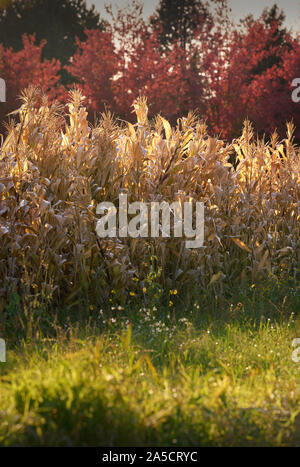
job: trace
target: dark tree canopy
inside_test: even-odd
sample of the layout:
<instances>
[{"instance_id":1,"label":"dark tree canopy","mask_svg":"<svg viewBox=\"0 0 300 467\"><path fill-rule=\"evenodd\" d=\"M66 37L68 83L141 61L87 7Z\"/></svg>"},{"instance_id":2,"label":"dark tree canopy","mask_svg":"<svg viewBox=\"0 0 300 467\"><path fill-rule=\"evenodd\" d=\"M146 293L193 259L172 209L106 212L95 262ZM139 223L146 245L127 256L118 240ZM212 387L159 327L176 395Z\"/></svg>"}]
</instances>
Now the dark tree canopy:
<instances>
[{"instance_id":1,"label":"dark tree canopy","mask_svg":"<svg viewBox=\"0 0 300 467\"><path fill-rule=\"evenodd\" d=\"M0 42L6 47L11 47L16 51L22 49L22 34L35 34L38 43L45 38L47 42L43 51L43 57L48 59L57 58L61 61L62 65L66 64L71 56L75 53L76 46L75 41L76 36L82 40L86 38L84 32L85 28L89 29L104 28L104 24L94 7L88 8L85 0L6 0L3 4L4 8L0 9Z\"/></svg>"},{"instance_id":2,"label":"dark tree canopy","mask_svg":"<svg viewBox=\"0 0 300 467\"><path fill-rule=\"evenodd\" d=\"M166 47L175 41L179 41L183 49L186 50L192 39L195 32L210 16L210 14L205 5L201 0L160 0L160 2L155 13L151 19L152 26L157 29L161 28L160 37L161 43Z\"/></svg>"},{"instance_id":3,"label":"dark tree canopy","mask_svg":"<svg viewBox=\"0 0 300 467\"><path fill-rule=\"evenodd\" d=\"M278 27L281 28L281 31L286 32L286 29L282 27L286 18L286 17L282 9L280 11L276 3L270 9L266 8L263 13L264 20L266 25L270 26L276 22L277 24L278 22Z\"/></svg>"},{"instance_id":4,"label":"dark tree canopy","mask_svg":"<svg viewBox=\"0 0 300 467\"><path fill-rule=\"evenodd\" d=\"M266 26L270 28L274 28L274 32L271 39L267 45L267 48L270 49L275 47L286 48L291 48L291 44L287 39L287 31L284 26L285 18L286 18L284 12L278 8L277 4L274 4L270 9L266 8L263 12L263 19ZM281 56L277 54L270 54L259 63L257 67L253 71L254 75L258 74L259 75L266 71L268 69L275 65L281 65L282 61Z\"/></svg>"}]
</instances>

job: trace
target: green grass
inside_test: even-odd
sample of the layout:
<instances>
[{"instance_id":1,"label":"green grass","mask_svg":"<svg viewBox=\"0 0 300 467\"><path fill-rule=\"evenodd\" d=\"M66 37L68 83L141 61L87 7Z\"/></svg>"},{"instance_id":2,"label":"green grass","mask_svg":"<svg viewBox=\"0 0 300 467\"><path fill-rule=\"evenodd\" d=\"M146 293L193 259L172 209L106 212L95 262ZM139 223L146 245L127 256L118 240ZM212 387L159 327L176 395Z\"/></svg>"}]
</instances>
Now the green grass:
<instances>
[{"instance_id":1,"label":"green grass","mask_svg":"<svg viewBox=\"0 0 300 467\"><path fill-rule=\"evenodd\" d=\"M254 318L253 306L232 305L223 313L202 314L198 304L185 313L144 309L132 312L112 310L109 318L93 309L95 319L86 326L73 325L57 328L55 338L44 338L40 335L35 341L19 344L7 349L8 362L0 364L0 445L43 445L176 446L193 446L300 445L300 365L292 361L292 340L300 335L300 322L293 309L283 312L282 308L260 303L260 319Z\"/></svg>"}]
</instances>

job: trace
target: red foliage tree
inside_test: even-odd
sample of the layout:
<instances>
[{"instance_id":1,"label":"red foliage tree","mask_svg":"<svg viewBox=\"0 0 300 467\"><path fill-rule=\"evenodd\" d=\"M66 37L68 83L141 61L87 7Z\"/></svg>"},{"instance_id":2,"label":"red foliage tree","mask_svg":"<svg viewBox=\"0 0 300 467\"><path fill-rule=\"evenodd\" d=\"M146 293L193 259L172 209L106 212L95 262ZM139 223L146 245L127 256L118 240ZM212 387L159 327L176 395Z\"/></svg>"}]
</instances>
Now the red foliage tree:
<instances>
[{"instance_id":1,"label":"red foliage tree","mask_svg":"<svg viewBox=\"0 0 300 467\"><path fill-rule=\"evenodd\" d=\"M139 94L145 95L148 99L151 115L161 112L171 119L188 111L194 105L193 92L197 87L196 83L198 74L194 70L189 55L178 44L174 44L170 49L162 52L157 32L151 31L143 20L141 7L138 3L132 2L132 10L118 10L115 15L109 8L112 19L112 30L107 26L106 32L94 31L86 31L87 38L85 42L77 41L78 49L70 63L66 68L77 80L79 85L88 99L88 103L91 110L103 111L105 105L122 118L132 119L131 105Z\"/></svg>"},{"instance_id":2,"label":"red foliage tree","mask_svg":"<svg viewBox=\"0 0 300 467\"><path fill-rule=\"evenodd\" d=\"M85 30L87 38L84 42L77 39L77 50L75 54L71 59L70 64L65 67L69 73L77 79L77 85L83 92L87 99L87 103L90 110L95 111L104 111L106 106L115 110L114 105L113 80L118 70L117 56L115 52L111 31L107 24L106 31L94 30Z\"/></svg>"},{"instance_id":3,"label":"red foliage tree","mask_svg":"<svg viewBox=\"0 0 300 467\"><path fill-rule=\"evenodd\" d=\"M77 50L66 68L87 98L87 104L90 111L103 111L106 107L122 118L132 120L132 104L140 93L148 98L150 116L161 113L174 122L178 116L197 109L208 124L212 132L229 139L240 134L244 119L247 117L254 122L260 134L272 132L276 128L280 135L284 134L286 121L293 120L297 125L299 121L300 104L292 101L292 81L300 76L300 41L279 27L275 15L272 20L263 15L257 22L251 17L246 18L242 28L232 27L223 7L224 0L219 0L223 13L219 12L196 31L186 51L176 39L166 48L161 47L158 28L152 29L143 19L141 5L132 1L132 8L126 11L119 10L112 18L111 27L107 22L105 31L95 30L85 30L86 41L77 40ZM59 83L60 62L56 60L42 60L42 53L45 42L35 44L34 36L23 36L23 49L17 52L0 46L0 75L7 83L7 104L0 103L1 117L18 106L17 98L21 91L30 84L39 85L46 92L51 100L55 98L64 99L66 91ZM299 128L296 137L300 139Z\"/></svg>"},{"instance_id":4,"label":"red foliage tree","mask_svg":"<svg viewBox=\"0 0 300 467\"><path fill-rule=\"evenodd\" d=\"M207 108L207 113L209 124L214 131L230 138L239 134L244 120L247 117L254 122L259 134L270 133L277 129L280 135L284 135L286 122L292 119L299 122L299 108L293 102L291 98L292 91L291 86L292 80L300 74L299 63L299 39L293 39L287 32L281 44L276 39L276 34L278 30L278 23L267 24L263 21L263 17L256 21L249 17L245 22L246 30L242 32L235 30L230 35L229 46L224 55L224 62L219 70Z\"/></svg>"},{"instance_id":5,"label":"red foliage tree","mask_svg":"<svg viewBox=\"0 0 300 467\"><path fill-rule=\"evenodd\" d=\"M59 83L60 62L56 59L48 60L42 60L42 51L46 41L43 41L39 44L35 44L35 40L34 36L24 36L23 38L23 47L20 51L14 52L11 48L5 49L0 43L0 77L5 80L6 86L6 102L0 104L0 120L2 121L7 114L19 106L18 98L22 90L30 85L35 85L40 87L48 96L50 101L63 95L63 90Z\"/></svg>"},{"instance_id":6,"label":"red foliage tree","mask_svg":"<svg viewBox=\"0 0 300 467\"><path fill-rule=\"evenodd\" d=\"M124 114L128 113L128 102L134 100L138 94L144 94L148 99L150 116L158 113L162 113L174 122L177 117L185 114L190 110L199 106L203 93L202 77L199 73L196 63L194 49L190 43L188 47L183 47L180 39L174 39L166 48L161 45L161 31L159 22L155 22L155 27L151 28L149 24L145 23L142 17L142 9L138 2L133 2L133 10L125 14L121 11L113 18L113 22L119 45L118 54L120 67L118 80L115 81L116 94L120 108ZM205 29L204 25L199 29L195 28L195 33Z\"/></svg>"},{"instance_id":7,"label":"red foliage tree","mask_svg":"<svg viewBox=\"0 0 300 467\"><path fill-rule=\"evenodd\" d=\"M119 90L123 89L125 83L125 89L128 97L124 102L125 106L129 99L133 101L140 93L148 98L150 116L158 113L162 113L169 118L173 119L180 114L184 114L193 106L192 97L192 88L194 76L187 53L180 47L175 45L169 50L161 52L157 35L153 33L151 34L145 29L141 29L140 34L140 41L136 45L123 76L120 72L120 77L115 83L116 96L121 95ZM126 107L123 108L123 115L126 111Z\"/></svg>"}]
</instances>

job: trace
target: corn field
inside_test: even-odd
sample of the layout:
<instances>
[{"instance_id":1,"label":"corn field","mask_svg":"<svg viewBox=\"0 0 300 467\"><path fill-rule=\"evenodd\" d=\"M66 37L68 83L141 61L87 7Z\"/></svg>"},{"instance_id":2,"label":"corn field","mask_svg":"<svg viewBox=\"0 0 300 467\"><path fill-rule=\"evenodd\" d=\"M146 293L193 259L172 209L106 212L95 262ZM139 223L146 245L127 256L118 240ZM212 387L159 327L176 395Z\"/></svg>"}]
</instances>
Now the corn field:
<instances>
[{"instance_id":1,"label":"corn field","mask_svg":"<svg viewBox=\"0 0 300 467\"><path fill-rule=\"evenodd\" d=\"M287 123L286 139L280 141L275 133L268 141L258 140L250 122L246 121L241 136L229 143L208 135L205 123L193 114L178 120L174 129L161 115L149 122L146 99L139 98L134 105L137 121L136 125L116 119L106 112L94 126L89 123L83 97L78 91L71 91L67 110L58 104L48 104L47 98L34 88L28 88L22 95L22 104L9 123L7 136L1 140L0 161L0 314L13 293L37 307L42 303L74 306L83 300L101 305L110 301L113 292L120 304L140 295L147 304L151 284L157 284L158 290L176 290L187 301L195 292L223 298L245 285L256 284L268 278L289 278L296 283L299 279L299 241L300 149L293 144L294 125ZM204 247L192 250L186 249L184 238L99 238L95 233L97 204L102 201L117 203L120 192L127 193L129 201L203 201L205 206L205 224Z\"/></svg>"}]
</instances>

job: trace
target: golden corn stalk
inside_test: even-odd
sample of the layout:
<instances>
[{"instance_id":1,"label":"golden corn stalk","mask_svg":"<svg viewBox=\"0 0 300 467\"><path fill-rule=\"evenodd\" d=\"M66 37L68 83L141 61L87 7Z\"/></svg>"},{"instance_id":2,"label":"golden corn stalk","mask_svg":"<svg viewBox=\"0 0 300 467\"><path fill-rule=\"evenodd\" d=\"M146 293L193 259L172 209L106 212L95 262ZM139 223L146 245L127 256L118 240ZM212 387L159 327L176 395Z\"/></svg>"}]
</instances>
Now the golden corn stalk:
<instances>
[{"instance_id":1,"label":"golden corn stalk","mask_svg":"<svg viewBox=\"0 0 300 467\"><path fill-rule=\"evenodd\" d=\"M23 103L18 112L18 121L11 121L7 136L1 145L0 160L0 313L13 290L22 297L31 297L36 307L43 300L75 305L85 295L96 302L106 301L112 288L125 298L131 288L133 276L143 279L149 272L150 254L155 254L162 272L160 278L162 287L188 291L193 287L220 296L240 286L241 281L255 282L266 276L289 277L296 281L299 273L299 235L300 149L293 144L293 125L288 123L286 139L280 141L275 133L268 142L255 140L251 124L246 120L242 136L229 144L209 136L205 125L192 114L178 120L176 128L172 128L167 120L158 115L154 122L149 122L146 99L140 98L133 104L138 123L117 123L109 113L103 114L99 123L92 128L88 122L83 96L77 91L71 92L67 115L59 104L50 105L37 89L30 88L22 95ZM191 198L205 203L205 230L204 247L197 250L186 250L182 238L131 239L98 239L95 232L97 204L102 201L116 202L120 192L127 192L129 201L187 201ZM235 167L230 162L233 152L236 156Z\"/></svg>"}]
</instances>

